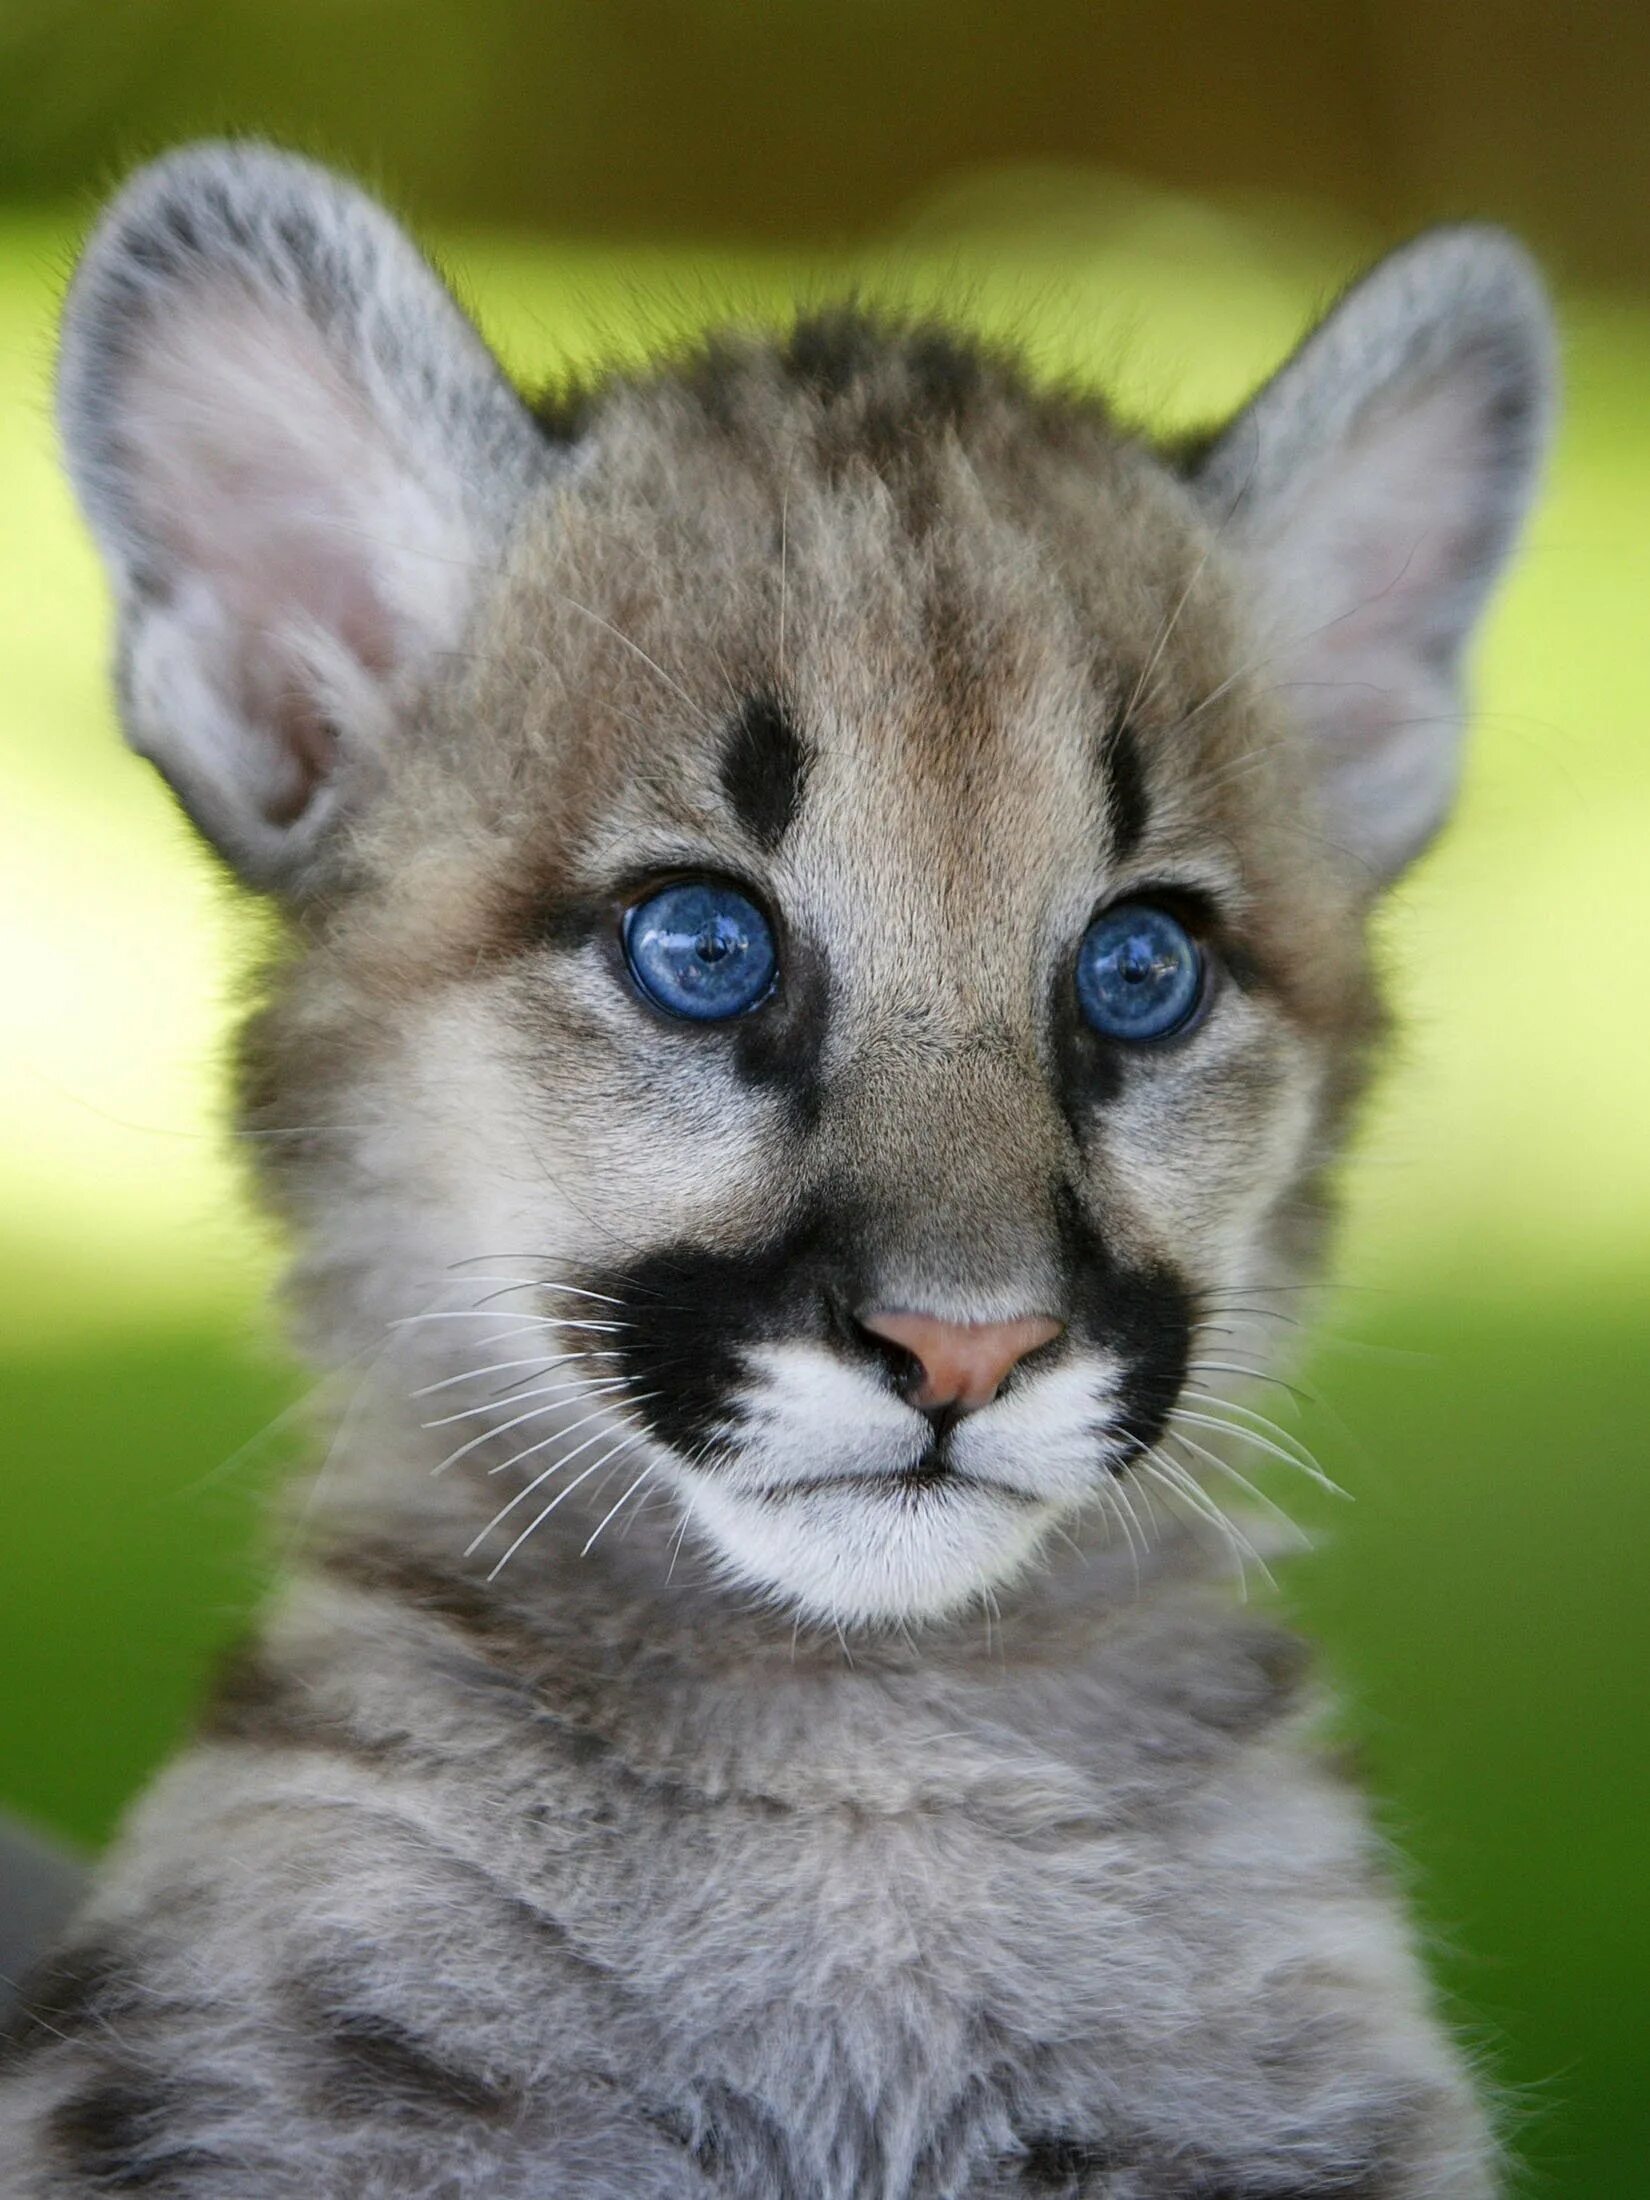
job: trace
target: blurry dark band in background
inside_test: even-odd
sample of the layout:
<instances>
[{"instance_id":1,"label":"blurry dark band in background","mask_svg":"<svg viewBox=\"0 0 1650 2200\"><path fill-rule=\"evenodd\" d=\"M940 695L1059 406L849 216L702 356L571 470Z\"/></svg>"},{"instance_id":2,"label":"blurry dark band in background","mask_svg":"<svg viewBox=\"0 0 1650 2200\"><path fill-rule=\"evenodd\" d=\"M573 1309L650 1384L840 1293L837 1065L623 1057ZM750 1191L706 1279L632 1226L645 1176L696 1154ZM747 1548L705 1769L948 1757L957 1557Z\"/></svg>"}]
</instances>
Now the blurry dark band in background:
<instances>
[{"instance_id":1,"label":"blurry dark band in background","mask_svg":"<svg viewBox=\"0 0 1650 2200\"><path fill-rule=\"evenodd\" d=\"M108 0L6 0L0 7L0 200L61 199L96 188L135 159L188 134L251 129L368 170L419 218L589 235L837 245L878 233L955 172L1007 164L1097 164L1157 187L1317 200L1387 235L1457 214L1487 212L1521 230L1566 279L1631 284L1650 277L1650 9L1621 0L1051 0Z\"/></svg>"}]
</instances>

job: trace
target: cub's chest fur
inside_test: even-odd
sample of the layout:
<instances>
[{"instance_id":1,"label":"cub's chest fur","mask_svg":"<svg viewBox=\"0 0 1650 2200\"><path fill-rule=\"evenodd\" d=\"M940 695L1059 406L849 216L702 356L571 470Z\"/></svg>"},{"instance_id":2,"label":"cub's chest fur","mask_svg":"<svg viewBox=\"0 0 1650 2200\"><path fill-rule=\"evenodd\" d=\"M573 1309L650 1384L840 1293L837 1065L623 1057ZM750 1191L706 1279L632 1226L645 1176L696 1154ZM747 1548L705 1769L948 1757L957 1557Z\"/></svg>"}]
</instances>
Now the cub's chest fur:
<instances>
[{"instance_id":1,"label":"cub's chest fur","mask_svg":"<svg viewBox=\"0 0 1650 2200\"><path fill-rule=\"evenodd\" d=\"M462 1934L469 1967L500 1982L459 2031L438 2011L431 2052L463 2068L506 2025L515 2042L491 2082L529 2093L535 2066L587 2085L633 2069L631 2113L675 2135L717 2192L862 2199L1029 2190L1059 2162L1160 2180L1069 2189L1176 2193L1177 2128L1195 2116L1204 2172L1243 2163L1266 2132L1303 2148L1335 2083L1333 2001L1362 1992L1360 1939L1379 1950L1379 1903L1364 1892L1366 1839L1345 1796L1294 1768L1302 1659L1289 1637L1191 1594L1067 1628L1061 1616L934 1660L884 1644L847 1670L821 1647L746 1634L743 1657L627 1639L594 1612L588 1637L487 1621L423 1577L449 1622L410 1665L368 1599L348 1595L275 1642L301 1718L377 1760L462 1727L466 1780L428 1795L434 1851L485 1875L503 1909L488 1935L486 1903L443 1904L433 1855L421 1924L431 1969L447 1968L446 1934ZM1377 2158L1392 2104L1383 2100L1310 2140L1326 2165ZM335 1560L332 1577L382 1584L392 1568L353 1554Z\"/></svg>"}]
</instances>

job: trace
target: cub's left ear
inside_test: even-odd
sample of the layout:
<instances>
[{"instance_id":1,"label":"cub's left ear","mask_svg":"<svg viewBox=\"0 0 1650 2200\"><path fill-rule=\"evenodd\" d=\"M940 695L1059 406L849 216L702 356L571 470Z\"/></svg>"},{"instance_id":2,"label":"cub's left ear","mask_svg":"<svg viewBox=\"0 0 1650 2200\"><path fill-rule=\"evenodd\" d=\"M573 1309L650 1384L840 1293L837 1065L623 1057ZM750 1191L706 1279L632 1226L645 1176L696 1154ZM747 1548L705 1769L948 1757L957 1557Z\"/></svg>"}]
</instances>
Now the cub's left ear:
<instances>
[{"instance_id":1,"label":"cub's left ear","mask_svg":"<svg viewBox=\"0 0 1650 2200\"><path fill-rule=\"evenodd\" d=\"M305 160L254 144L205 144L178 151L134 176L107 210L85 249L65 307L58 410L70 473L111 575L120 618L119 691L127 738L160 769L195 825L248 882L297 901L347 876L352 833L394 763L398 724L459 641L523 501L549 470L550 453L529 412L429 264L385 211L352 185Z\"/></svg>"},{"instance_id":2,"label":"cub's left ear","mask_svg":"<svg viewBox=\"0 0 1650 2200\"><path fill-rule=\"evenodd\" d=\"M1260 599L1265 683L1280 688L1318 748L1326 821L1335 840L1384 884L1418 854L1446 817L1458 778L1465 652L1533 493L1555 403L1553 327L1542 285L1525 253L1495 229L1463 227L1431 232L1390 257L1354 288L1196 462L1192 481L1212 520L1249 568Z\"/></svg>"}]
</instances>

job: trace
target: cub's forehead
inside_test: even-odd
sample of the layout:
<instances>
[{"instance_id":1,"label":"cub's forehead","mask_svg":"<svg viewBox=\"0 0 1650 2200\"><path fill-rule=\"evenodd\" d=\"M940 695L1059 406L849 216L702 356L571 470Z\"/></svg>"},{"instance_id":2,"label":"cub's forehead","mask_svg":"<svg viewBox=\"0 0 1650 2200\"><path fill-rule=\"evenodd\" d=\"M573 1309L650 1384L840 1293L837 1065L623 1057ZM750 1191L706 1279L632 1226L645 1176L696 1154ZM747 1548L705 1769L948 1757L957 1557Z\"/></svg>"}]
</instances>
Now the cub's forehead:
<instances>
[{"instance_id":1,"label":"cub's forehead","mask_svg":"<svg viewBox=\"0 0 1650 2200\"><path fill-rule=\"evenodd\" d=\"M1256 647L1222 548L1167 465L1092 408L1059 409L988 383L936 412L908 363L877 361L830 396L758 351L704 390L679 377L609 393L571 435L566 463L525 511L441 693L414 733L423 769L400 773L386 800L378 870L404 966L464 972L530 943L545 908L607 912L661 873L710 870L753 882L782 917L852 965L860 991L914 984L914 941L1005 1000L1050 966L1102 899L1139 885L1181 886L1222 904L1286 987L1334 991L1347 958L1332 889L1302 832L1291 729L1244 674Z\"/></svg>"},{"instance_id":2,"label":"cub's forehead","mask_svg":"<svg viewBox=\"0 0 1650 2200\"><path fill-rule=\"evenodd\" d=\"M505 574L473 637L458 705L464 740L443 743L454 763L502 764L518 799L535 788L571 843L600 863L624 835L677 830L768 847L790 833L864 849L875 838L989 848L1091 842L1108 811L1139 816L1158 728L1185 722L1172 765L1183 779L1221 750L1229 712L1194 723L1198 703L1234 668L1233 621L1205 531L1173 477L1095 413L1050 421L996 389L936 420L905 368L830 404L758 354L717 385L715 403L690 385L669 382L611 399L519 532Z\"/></svg>"}]
</instances>

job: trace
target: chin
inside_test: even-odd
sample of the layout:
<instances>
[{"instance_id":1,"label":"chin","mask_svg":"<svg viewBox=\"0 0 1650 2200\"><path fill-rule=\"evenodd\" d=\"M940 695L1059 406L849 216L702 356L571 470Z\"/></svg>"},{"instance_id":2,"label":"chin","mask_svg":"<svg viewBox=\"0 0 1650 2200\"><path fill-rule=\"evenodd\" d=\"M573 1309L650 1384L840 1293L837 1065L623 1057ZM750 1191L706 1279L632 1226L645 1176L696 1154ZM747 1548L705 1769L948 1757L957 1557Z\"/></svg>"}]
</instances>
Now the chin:
<instances>
[{"instance_id":1,"label":"chin","mask_svg":"<svg viewBox=\"0 0 1650 2200\"><path fill-rule=\"evenodd\" d=\"M688 1471L678 1480L684 1507L702 1542L733 1581L808 1621L841 1628L944 1620L974 1605L1026 1570L1061 1508L1026 1491L956 1473L853 1476L755 1493L727 1488Z\"/></svg>"}]
</instances>

